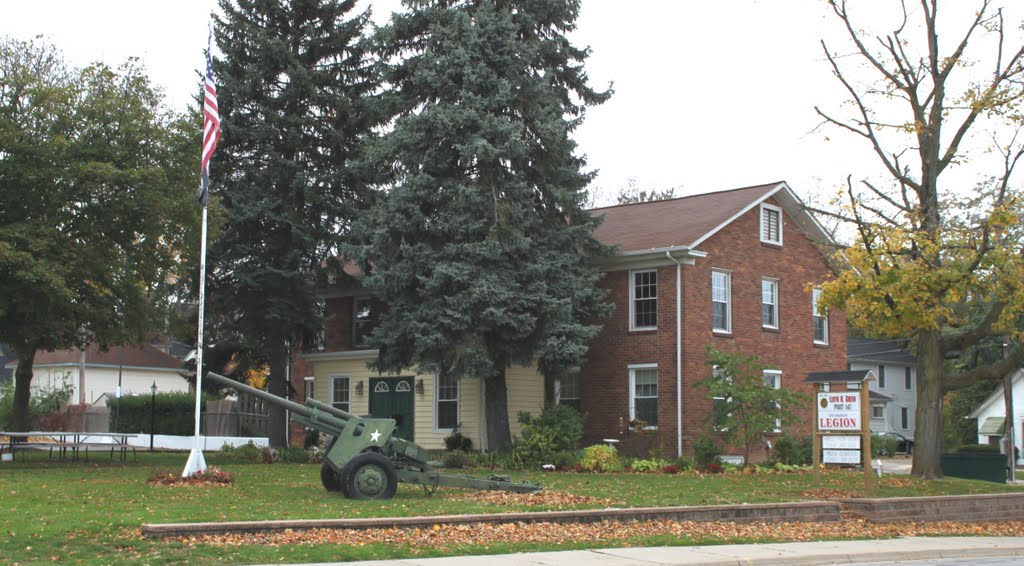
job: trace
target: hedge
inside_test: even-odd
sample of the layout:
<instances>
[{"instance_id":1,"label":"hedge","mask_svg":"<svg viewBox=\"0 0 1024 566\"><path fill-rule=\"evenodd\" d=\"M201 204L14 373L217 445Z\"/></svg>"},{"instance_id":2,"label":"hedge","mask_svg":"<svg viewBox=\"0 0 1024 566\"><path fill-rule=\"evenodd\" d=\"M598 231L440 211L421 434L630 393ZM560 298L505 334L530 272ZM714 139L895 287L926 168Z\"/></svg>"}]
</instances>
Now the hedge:
<instances>
[{"instance_id":1,"label":"hedge","mask_svg":"<svg viewBox=\"0 0 1024 566\"><path fill-rule=\"evenodd\" d=\"M194 434L195 422L195 396L188 392L166 392L155 395L155 419L156 434L188 436ZM115 432L134 433L149 433L151 425L151 408L153 401L150 395L133 395L111 400L107 403L110 410L110 430ZM214 397L204 394L202 400L203 406Z\"/></svg>"}]
</instances>

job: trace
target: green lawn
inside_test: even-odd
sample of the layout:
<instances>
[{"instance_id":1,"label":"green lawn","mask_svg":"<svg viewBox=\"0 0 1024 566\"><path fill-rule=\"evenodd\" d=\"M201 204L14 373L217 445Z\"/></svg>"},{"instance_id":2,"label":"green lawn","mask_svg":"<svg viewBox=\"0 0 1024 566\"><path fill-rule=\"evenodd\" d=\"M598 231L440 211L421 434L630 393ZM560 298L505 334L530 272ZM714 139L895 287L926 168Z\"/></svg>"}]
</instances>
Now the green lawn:
<instances>
[{"instance_id":1,"label":"green lawn","mask_svg":"<svg viewBox=\"0 0 1024 566\"><path fill-rule=\"evenodd\" d=\"M398 516L496 512L494 501L477 501L464 490L442 489L429 498L420 487L401 485L394 500L358 503L324 491L319 483L319 465L271 464L221 464L216 453L207 454L207 462L237 474L235 486L174 487L150 485L145 480L156 471L181 472L187 455L139 453L138 463L119 464L97 455L89 462L49 462L44 454L29 454L29 462L0 463L0 553L4 562L35 563L56 560L89 563L147 562L160 563L184 561L213 563L274 562L363 559L408 556L411 549L386 545L370 545L358 548L333 545L220 547L207 545L191 546L139 537L137 530L142 523ZM759 475L512 473L513 480L528 480L541 484L548 491L584 496L584 500L535 505L506 505L496 509L508 512L560 508L665 506L802 500L847 494L860 495L864 475L851 472L825 472L819 485L814 485L810 473ZM950 479L936 482L921 482L904 477L885 480L875 494L882 496L950 494L1010 491L1016 488L999 484ZM491 552L567 547L496 545ZM658 541L662 544L685 544L689 541Z\"/></svg>"}]
</instances>

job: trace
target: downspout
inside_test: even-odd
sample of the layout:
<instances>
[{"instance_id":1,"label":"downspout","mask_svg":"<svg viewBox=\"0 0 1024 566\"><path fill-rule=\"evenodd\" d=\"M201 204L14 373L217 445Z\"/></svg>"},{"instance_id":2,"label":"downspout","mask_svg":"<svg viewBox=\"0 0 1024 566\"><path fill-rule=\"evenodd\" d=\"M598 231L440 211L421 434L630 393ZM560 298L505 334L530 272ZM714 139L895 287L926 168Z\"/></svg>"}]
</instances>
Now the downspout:
<instances>
[{"instance_id":1,"label":"downspout","mask_svg":"<svg viewBox=\"0 0 1024 566\"><path fill-rule=\"evenodd\" d=\"M676 329L676 336L675 340L676 350L676 392L677 426L677 457L682 457L682 418L681 403L682 399L681 390L681 266L682 264L672 256L670 252L666 251L666 256L676 264L676 295L675 299L676 309L675 317Z\"/></svg>"}]
</instances>

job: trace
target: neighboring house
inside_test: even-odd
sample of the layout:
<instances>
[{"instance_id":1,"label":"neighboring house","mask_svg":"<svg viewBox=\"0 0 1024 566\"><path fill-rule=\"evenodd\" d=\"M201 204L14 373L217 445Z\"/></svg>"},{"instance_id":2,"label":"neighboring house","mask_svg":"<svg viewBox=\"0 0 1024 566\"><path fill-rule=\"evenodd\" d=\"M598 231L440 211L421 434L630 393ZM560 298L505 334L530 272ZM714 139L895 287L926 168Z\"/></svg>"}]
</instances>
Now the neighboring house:
<instances>
[{"instance_id":1,"label":"neighboring house","mask_svg":"<svg viewBox=\"0 0 1024 566\"><path fill-rule=\"evenodd\" d=\"M915 425L917 378L914 357L906 350L906 340L880 340L856 338L849 338L847 342L848 352L848 367L852 370L873 370L877 376L877 380L870 382L871 418L870 426L873 433L896 432L910 439L914 438Z\"/></svg>"},{"instance_id":2,"label":"neighboring house","mask_svg":"<svg viewBox=\"0 0 1024 566\"><path fill-rule=\"evenodd\" d=\"M592 214L605 217L595 235L605 243L619 246L619 254L600 263L606 274L601 283L616 309L590 347L589 362L577 373L545 391L544 379L532 368L511 368L508 373L509 413L513 435L518 431L517 412L539 412L546 402L574 405L586 415L585 436L588 443L616 438L626 450L656 450L665 455L688 453L708 422L713 400L693 385L713 373L706 363L706 346L755 355L775 369L764 372L766 383L812 394L812 387L803 381L809 372L846 370L846 322L842 312L820 313L814 309L819 294L812 286L827 279L830 272L821 248L833 242L784 182L674 199L596 209ZM365 289L336 287L326 298L328 317L323 351L308 353L292 368L293 388L354 413L399 417L402 433L427 448L441 448L443 439L456 428L473 440L474 448L486 448L482 381L471 379L441 384L433 375L410 372L395 376L380 376L365 367L378 354L366 346L379 306ZM813 405L809 401L795 434L809 435ZM631 420L644 421L647 429L631 433L625 430Z\"/></svg>"},{"instance_id":3,"label":"neighboring house","mask_svg":"<svg viewBox=\"0 0 1024 566\"><path fill-rule=\"evenodd\" d=\"M977 418L978 444L999 444L1001 453L1006 453L1006 449L1003 439L1006 432L1006 411L1003 387L999 387L966 418ZM1014 427L1013 431L1014 443L1020 454L1024 454L1024 426L1022 422L1024 418L1024 369L1018 369L1012 375L1012 384L1011 388L1014 415L1010 420ZM1018 462L1024 462L1019 455Z\"/></svg>"},{"instance_id":4,"label":"neighboring house","mask_svg":"<svg viewBox=\"0 0 1024 566\"><path fill-rule=\"evenodd\" d=\"M106 394L115 393L120 382L122 395L139 394L151 395L151 385L156 384L159 392L189 391L189 383L178 373L184 371L180 360L150 345L113 347L104 352L94 345L90 345L83 351L79 349L37 353L34 359L32 389L53 388L66 384L72 388L71 404L93 404ZM7 364L8 369L16 366L16 361Z\"/></svg>"}]
</instances>

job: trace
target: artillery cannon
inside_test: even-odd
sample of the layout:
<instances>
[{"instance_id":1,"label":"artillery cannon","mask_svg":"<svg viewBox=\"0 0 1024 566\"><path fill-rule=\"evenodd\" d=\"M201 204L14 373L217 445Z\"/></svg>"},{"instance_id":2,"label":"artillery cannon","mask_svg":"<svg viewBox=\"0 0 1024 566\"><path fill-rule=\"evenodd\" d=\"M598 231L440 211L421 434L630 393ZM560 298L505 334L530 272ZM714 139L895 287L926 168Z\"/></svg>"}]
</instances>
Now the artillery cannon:
<instances>
[{"instance_id":1,"label":"artillery cannon","mask_svg":"<svg viewBox=\"0 0 1024 566\"><path fill-rule=\"evenodd\" d=\"M515 483L502 476L493 476L489 478L438 473L430 462L428 452L420 446L395 436L396 420L390 419L360 417L313 399L306 399L303 405L249 386L209 371L206 377L221 384L249 394L284 408L290 412L292 420L332 437L321 468L321 482L328 491L339 491L349 499L388 499L394 496L398 482L421 485L429 491L441 486L532 493L541 490L540 486L528 483Z\"/></svg>"}]
</instances>

